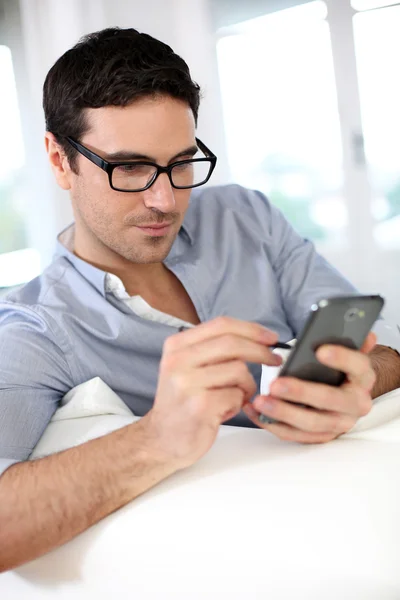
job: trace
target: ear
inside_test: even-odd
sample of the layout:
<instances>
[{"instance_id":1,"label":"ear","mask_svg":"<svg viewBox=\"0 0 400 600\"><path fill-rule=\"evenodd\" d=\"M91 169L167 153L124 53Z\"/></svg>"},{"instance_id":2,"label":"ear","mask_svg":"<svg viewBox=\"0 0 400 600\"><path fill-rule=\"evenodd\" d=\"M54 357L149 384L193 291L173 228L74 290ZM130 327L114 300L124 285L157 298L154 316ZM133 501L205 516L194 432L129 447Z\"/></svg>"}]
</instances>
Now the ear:
<instances>
[{"instance_id":1,"label":"ear","mask_svg":"<svg viewBox=\"0 0 400 600\"><path fill-rule=\"evenodd\" d=\"M62 147L61 147L52 133L46 131L45 138L45 145L51 167L57 182L60 187L65 190L71 189L71 178L73 174L70 167L68 160Z\"/></svg>"}]
</instances>

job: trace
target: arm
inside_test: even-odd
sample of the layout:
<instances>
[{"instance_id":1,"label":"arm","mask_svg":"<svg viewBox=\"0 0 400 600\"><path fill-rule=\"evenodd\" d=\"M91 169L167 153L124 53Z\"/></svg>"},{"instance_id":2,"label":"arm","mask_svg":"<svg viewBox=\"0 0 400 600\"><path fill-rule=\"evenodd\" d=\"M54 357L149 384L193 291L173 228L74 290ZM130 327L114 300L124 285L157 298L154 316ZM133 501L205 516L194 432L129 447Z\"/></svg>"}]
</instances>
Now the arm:
<instances>
[{"instance_id":1,"label":"arm","mask_svg":"<svg viewBox=\"0 0 400 600\"><path fill-rule=\"evenodd\" d=\"M0 571L11 569L60 545L155 485L169 475L194 463L210 449L216 437L220 424L239 413L244 402L254 395L257 387L245 363L252 362L277 366L281 361L267 348L277 340L277 336L256 324L221 318L168 338L163 351L154 406L140 421L105 436L60 453L28 463L16 464L8 468L0 478ZM4 401L6 391L5 384L0 392L1 419L7 424L0 432L0 445L6 459L11 457L4 442L5 435L19 442L21 449L32 442L29 432L35 419L35 413L25 414L24 409L24 395L29 393L39 409L44 388L37 388L36 371L29 371L29 363L22 362L26 385L13 396L18 408ZM0 365L0 377L14 382L15 389L20 376L3 367L3 361ZM48 364L43 372L57 369L56 365ZM14 427L22 437L22 441L10 431ZM36 385L29 389L27 375ZM21 342L17 351L22 351L27 345ZM14 361L15 372L20 362Z\"/></svg>"},{"instance_id":2,"label":"arm","mask_svg":"<svg viewBox=\"0 0 400 600\"><path fill-rule=\"evenodd\" d=\"M11 569L37 557L64 543L158 483L176 470L173 462L162 457L147 431L147 420L145 416L142 420L105 436L91 441L58 454L34 461L13 465L0 477L0 572Z\"/></svg>"},{"instance_id":3,"label":"arm","mask_svg":"<svg viewBox=\"0 0 400 600\"><path fill-rule=\"evenodd\" d=\"M271 262L278 280L287 319L293 330L295 337L300 332L308 315L312 304L324 297L357 293L356 289L316 251L312 243L302 238L292 227L279 210L275 207L261 194L254 193L253 203L257 208L259 222L266 224L263 234L268 241ZM378 344L369 355L377 378L376 383L372 391L374 397L400 387L400 355L393 351L390 347L400 351L400 329L381 318L376 323L373 329L377 336Z\"/></svg>"},{"instance_id":4,"label":"arm","mask_svg":"<svg viewBox=\"0 0 400 600\"><path fill-rule=\"evenodd\" d=\"M376 375L376 381L371 393L372 397L375 398L383 394L391 391L400 387L400 356L397 351L389 347L381 345L378 345L371 351L370 356L371 363Z\"/></svg>"},{"instance_id":5,"label":"arm","mask_svg":"<svg viewBox=\"0 0 400 600\"><path fill-rule=\"evenodd\" d=\"M257 209L256 216L257 220L263 227L261 234L267 245L269 257L278 284L287 321L293 332L293 336L297 337L304 325L313 304L324 298L342 295L351 295L357 293L357 289L323 257L317 253L313 243L299 235L276 206L270 203L266 197L259 193L254 193L253 204Z\"/></svg>"},{"instance_id":6,"label":"arm","mask_svg":"<svg viewBox=\"0 0 400 600\"><path fill-rule=\"evenodd\" d=\"M245 405L244 411L253 422L260 426L259 416L260 412L280 423L262 426L283 439L307 443L319 443L329 441L352 428L358 418L368 413L372 406L371 397L375 397L400 386L400 356L388 346L400 350L399 328L391 326L381 318L373 328L381 345L372 350L377 338L369 336L361 352L330 348L334 356L325 361L319 357L324 364L345 371L349 381L339 388L282 377L273 383L268 397L260 396L251 404ZM324 297L356 293L355 288L321 257L317 253L312 244L297 234L283 216L262 194L252 193L252 203L257 213L257 222L264 224L262 234L269 248L270 258L279 286L287 319L295 336L302 329L312 304ZM298 406L297 403L311 407L312 411Z\"/></svg>"},{"instance_id":7,"label":"arm","mask_svg":"<svg viewBox=\"0 0 400 600\"><path fill-rule=\"evenodd\" d=\"M51 327L51 321L47 322L42 316L30 308L3 301L0 305L0 473L11 463L28 459L64 395L81 382L76 380L71 374L70 363L74 360L72 352L65 341L61 333Z\"/></svg>"}]
</instances>

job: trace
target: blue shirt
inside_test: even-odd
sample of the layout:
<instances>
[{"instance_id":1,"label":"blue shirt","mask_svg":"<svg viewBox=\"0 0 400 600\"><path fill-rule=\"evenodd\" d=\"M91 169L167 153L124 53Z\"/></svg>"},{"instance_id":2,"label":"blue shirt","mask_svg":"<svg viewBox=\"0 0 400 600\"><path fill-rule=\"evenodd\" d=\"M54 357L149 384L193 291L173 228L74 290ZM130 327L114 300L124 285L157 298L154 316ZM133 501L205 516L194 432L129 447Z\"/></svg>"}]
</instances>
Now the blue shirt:
<instances>
[{"instance_id":1,"label":"blue shirt","mask_svg":"<svg viewBox=\"0 0 400 600\"><path fill-rule=\"evenodd\" d=\"M124 302L108 291L105 285L106 273L80 259L60 244L52 264L38 277L0 302L0 473L14 462L26 460L43 433L63 396L72 388L97 376L116 392L136 415L144 415L152 406L156 390L159 364L164 340L178 330L168 325L147 320L135 314ZM184 285L202 322L224 315L259 323L277 332L282 342L296 337L303 325L313 303L324 297L355 292L353 286L347 281L316 252L312 244L298 235L277 209L260 193L233 185L193 190L184 223L165 263ZM244 414L240 414L229 423L248 427L252 425ZM249 365L258 386L261 370L259 365Z\"/></svg>"}]
</instances>

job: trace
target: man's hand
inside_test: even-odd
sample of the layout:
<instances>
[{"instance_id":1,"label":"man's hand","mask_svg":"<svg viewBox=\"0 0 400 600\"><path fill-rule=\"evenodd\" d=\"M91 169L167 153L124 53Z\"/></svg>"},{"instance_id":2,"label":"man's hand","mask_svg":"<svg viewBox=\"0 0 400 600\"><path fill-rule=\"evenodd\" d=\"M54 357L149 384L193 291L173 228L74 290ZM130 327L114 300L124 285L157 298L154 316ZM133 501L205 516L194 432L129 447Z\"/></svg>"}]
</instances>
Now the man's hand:
<instances>
[{"instance_id":1,"label":"man's hand","mask_svg":"<svg viewBox=\"0 0 400 600\"><path fill-rule=\"evenodd\" d=\"M282 360L267 347L277 342L277 335L259 325L226 317L221 317L170 337L165 342L160 366L158 386L153 407L142 420L157 452L178 469L191 465L208 451L215 440L220 424L240 413L244 403L249 401L257 391L255 382L245 362L262 363L278 367Z\"/></svg>"},{"instance_id":2,"label":"man's hand","mask_svg":"<svg viewBox=\"0 0 400 600\"><path fill-rule=\"evenodd\" d=\"M278 378L271 384L270 395L257 397L252 404L247 402L243 410L254 423L270 431L281 439L306 443L320 443L327 442L350 430L361 416L367 415L372 406L371 392L375 384L376 376L368 353L375 347L376 336L370 333L360 352L336 345L328 345L320 347L315 355L321 363L345 372L347 376L345 383L339 387L304 381L296 378L284 377ZM263 425L258 419L259 412L279 422ZM297 404L305 405L311 408L305 408Z\"/></svg>"}]
</instances>

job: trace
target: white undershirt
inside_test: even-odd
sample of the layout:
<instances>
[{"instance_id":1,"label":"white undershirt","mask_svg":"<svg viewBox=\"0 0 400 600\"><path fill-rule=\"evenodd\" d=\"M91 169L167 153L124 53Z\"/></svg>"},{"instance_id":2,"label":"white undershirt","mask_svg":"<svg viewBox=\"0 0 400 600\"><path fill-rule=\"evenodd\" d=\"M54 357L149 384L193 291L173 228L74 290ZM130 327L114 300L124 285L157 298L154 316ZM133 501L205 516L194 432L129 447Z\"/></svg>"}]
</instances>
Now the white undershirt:
<instances>
[{"instance_id":1,"label":"white undershirt","mask_svg":"<svg viewBox=\"0 0 400 600\"><path fill-rule=\"evenodd\" d=\"M137 315L141 318L178 328L183 327L193 328L195 326L188 322L153 308L139 295L129 296L121 280L114 274L106 273L105 286L106 291L113 294L118 299L122 301Z\"/></svg>"},{"instance_id":2,"label":"white undershirt","mask_svg":"<svg viewBox=\"0 0 400 600\"><path fill-rule=\"evenodd\" d=\"M185 327L193 329L194 325L185 321L157 310L152 307L139 295L133 296L129 296L121 280L115 275L110 273L106 273L105 280L105 291L113 294L118 299L124 302L135 314L144 319L156 322L178 328ZM75 225L71 225L59 235L58 240L63 245L72 253L74 252Z\"/></svg>"}]
</instances>

